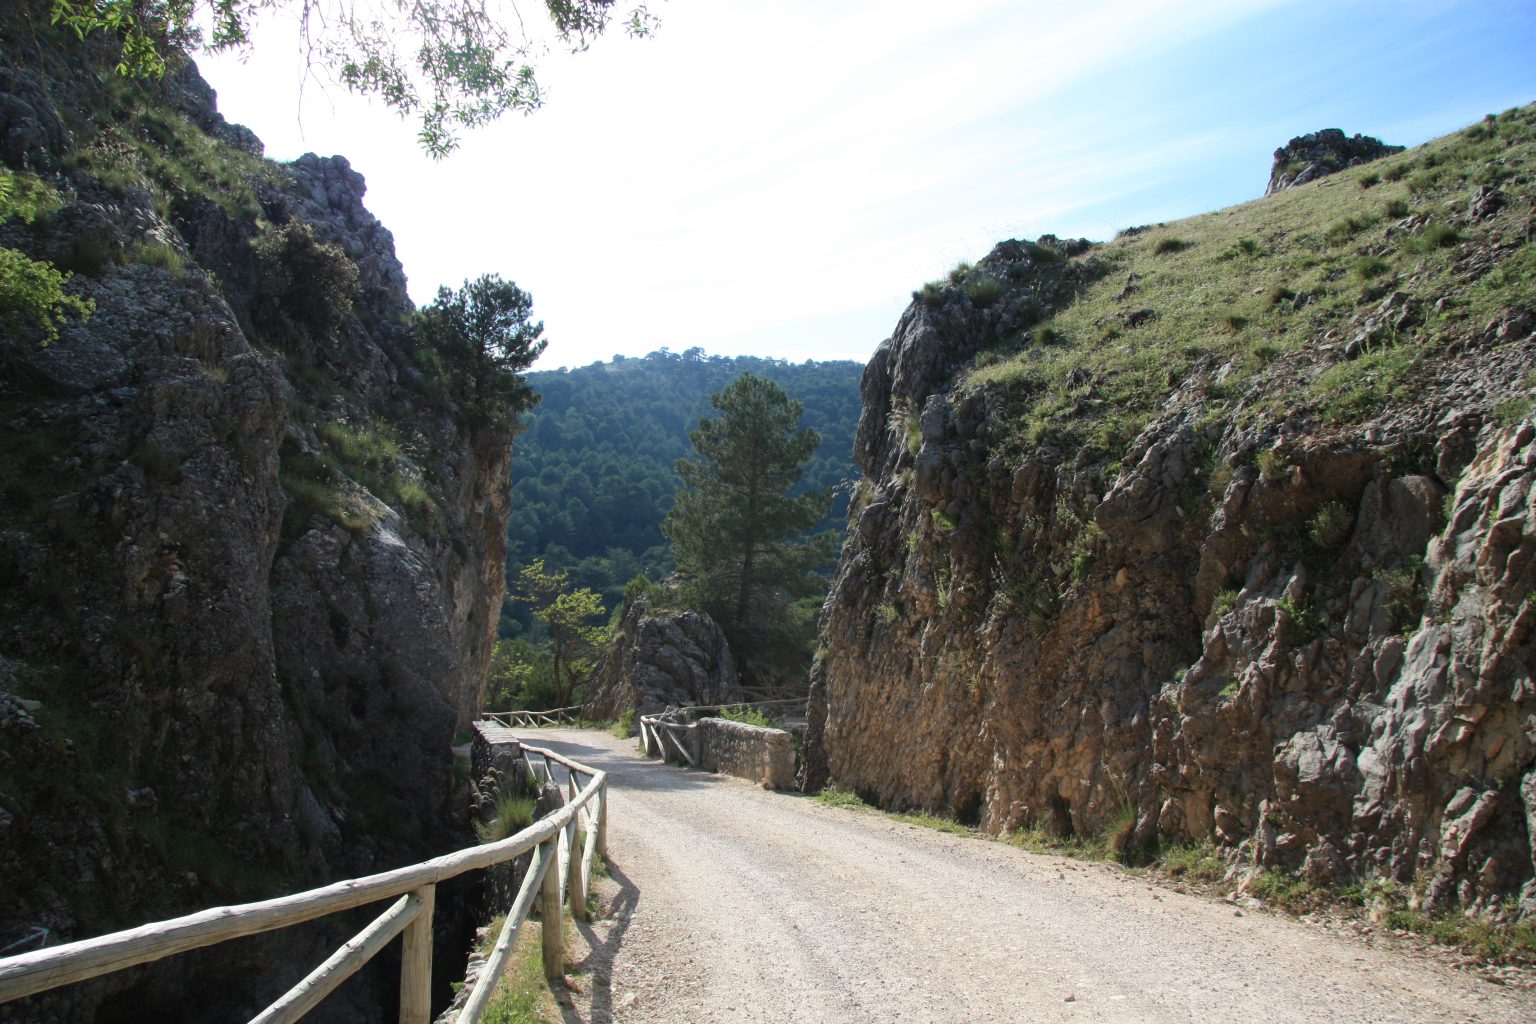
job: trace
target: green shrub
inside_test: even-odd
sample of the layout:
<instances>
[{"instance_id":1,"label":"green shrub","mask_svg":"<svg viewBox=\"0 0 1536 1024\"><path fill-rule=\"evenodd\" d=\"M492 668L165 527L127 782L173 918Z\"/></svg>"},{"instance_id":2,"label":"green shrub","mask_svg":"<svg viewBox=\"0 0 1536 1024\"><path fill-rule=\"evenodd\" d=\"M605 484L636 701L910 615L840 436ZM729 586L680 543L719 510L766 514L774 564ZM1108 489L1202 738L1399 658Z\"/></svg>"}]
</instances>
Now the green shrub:
<instances>
[{"instance_id":1,"label":"green shrub","mask_svg":"<svg viewBox=\"0 0 1536 1024\"><path fill-rule=\"evenodd\" d=\"M1267 449L1258 453L1256 457L1256 463L1262 477L1267 480L1276 480L1283 474L1288 467L1287 459L1276 449Z\"/></svg>"},{"instance_id":2,"label":"green shrub","mask_svg":"<svg viewBox=\"0 0 1536 1024\"><path fill-rule=\"evenodd\" d=\"M282 311L318 338L332 337L351 310L360 287L358 269L337 244L316 241L310 224L295 219L280 227L270 230L253 241L252 246L260 261L262 294L277 301Z\"/></svg>"},{"instance_id":3,"label":"green shrub","mask_svg":"<svg viewBox=\"0 0 1536 1024\"><path fill-rule=\"evenodd\" d=\"M1285 647L1294 648L1301 647L1316 637L1323 629L1323 620L1321 615L1306 598L1295 599L1285 598L1277 602L1277 610L1282 616L1280 626L1280 641Z\"/></svg>"},{"instance_id":4,"label":"green shrub","mask_svg":"<svg viewBox=\"0 0 1536 1024\"><path fill-rule=\"evenodd\" d=\"M953 532L956 528L956 524L952 517L942 510L934 508L931 512L931 518L936 528L943 532Z\"/></svg>"},{"instance_id":5,"label":"green shrub","mask_svg":"<svg viewBox=\"0 0 1536 1024\"><path fill-rule=\"evenodd\" d=\"M1337 501L1324 504L1309 521L1307 537L1319 550L1332 551L1347 541L1354 525L1354 516L1347 506Z\"/></svg>"},{"instance_id":6,"label":"green shrub","mask_svg":"<svg viewBox=\"0 0 1536 1024\"><path fill-rule=\"evenodd\" d=\"M1153 254L1162 255L1181 252L1191 247L1194 243L1185 239L1169 237L1160 239L1153 247Z\"/></svg>"},{"instance_id":7,"label":"green shrub","mask_svg":"<svg viewBox=\"0 0 1536 1024\"><path fill-rule=\"evenodd\" d=\"M1369 189L1379 184L1382 179L1378 173L1370 172L1361 176L1358 180L1359 187L1363 190Z\"/></svg>"},{"instance_id":8,"label":"green shrub","mask_svg":"<svg viewBox=\"0 0 1536 1024\"><path fill-rule=\"evenodd\" d=\"M900 613L894 603L884 602L877 607L876 613L877 621L883 626L888 628L896 623L900 617Z\"/></svg>"},{"instance_id":9,"label":"green shrub","mask_svg":"<svg viewBox=\"0 0 1536 1024\"><path fill-rule=\"evenodd\" d=\"M1217 594L1213 601L1213 609L1218 617L1224 616L1232 611L1236 606L1241 593L1236 589L1224 589Z\"/></svg>"},{"instance_id":10,"label":"green shrub","mask_svg":"<svg viewBox=\"0 0 1536 1024\"><path fill-rule=\"evenodd\" d=\"M912 292L913 299L921 302L931 307L942 304L945 292L945 284L941 281L932 281L923 285L922 289Z\"/></svg>"},{"instance_id":11,"label":"green shrub","mask_svg":"<svg viewBox=\"0 0 1536 1024\"><path fill-rule=\"evenodd\" d=\"M854 792L832 785L824 788L815 794L815 799L819 802L828 806L847 808L864 808L870 805Z\"/></svg>"},{"instance_id":12,"label":"green shrub","mask_svg":"<svg viewBox=\"0 0 1536 1024\"><path fill-rule=\"evenodd\" d=\"M1356 277L1362 281L1369 282L1389 272L1391 267L1387 261L1379 257L1373 256L1365 256L1356 261L1353 270Z\"/></svg>"},{"instance_id":13,"label":"green shrub","mask_svg":"<svg viewBox=\"0 0 1536 1024\"><path fill-rule=\"evenodd\" d=\"M1406 175L1411 165L1407 162L1400 162L1386 166L1382 172L1382 177L1389 182L1397 182L1403 179Z\"/></svg>"},{"instance_id":14,"label":"green shrub","mask_svg":"<svg viewBox=\"0 0 1536 1024\"><path fill-rule=\"evenodd\" d=\"M27 224L32 224L49 217L62 207L64 200L60 193L42 179L27 173L16 173L0 167L0 222L17 219Z\"/></svg>"},{"instance_id":15,"label":"green shrub","mask_svg":"<svg viewBox=\"0 0 1536 1024\"><path fill-rule=\"evenodd\" d=\"M612 733L616 739L625 739L633 737L637 734L636 722L637 714L635 709L628 709L619 716L612 729Z\"/></svg>"},{"instance_id":16,"label":"green shrub","mask_svg":"<svg viewBox=\"0 0 1536 1024\"><path fill-rule=\"evenodd\" d=\"M957 286L962 284L970 273L972 269L972 265L966 262L962 262L950 271L948 278L949 284Z\"/></svg>"},{"instance_id":17,"label":"green shrub","mask_svg":"<svg viewBox=\"0 0 1536 1024\"><path fill-rule=\"evenodd\" d=\"M1383 206L1383 211L1386 217L1398 219L1408 216L1410 211L1410 207L1407 201L1402 199L1394 199L1389 201Z\"/></svg>"},{"instance_id":18,"label":"green shrub","mask_svg":"<svg viewBox=\"0 0 1536 1024\"><path fill-rule=\"evenodd\" d=\"M720 717L728 720L762 728L777 729L782 728L783 723L780 719L770 716L762 707L743 705L726 707L721 710Z\"/></svg>"},{"instance_id":19,"label":"green shrub","mask_svg":"<svg viewBox=\"0 0 1536 1024\"><path fill-rule=\"evenodd\" d=\"M1158 852L1157 864L1164 872L1175 877L1204 882L1218 882L1226 875L1226 863L1209 843L1167 846Z\"/></svg>"},{"instance_id":20,"label":"green shrub","mask_svg":"<svg viewBox=\"0 0 1536 1024\"><path fill-rule=\"evenodd\" d=\"M963 288L964 292L974 305L983 309L987 308L996 303L1004 293L1003 285L995 279L990 277L979 277L968 281Z\"/></svg>"},{"instance_id":21,"label":"green shrub","mask_svg":"<svg viewBox=\"0 0 1536 1024\"><path fill-rule=\"evenodd\" d=\"M1394 629L1401 632L1415 626L1422 617L1426 599L1426 592L1421 578L1425 562L1422 556L1415 555L1408 558L1392 569L1378 569L1373 572L1373 578L1385 585L1387 592L1387 606L1391 615Z\"/></svg>"},{"instance_id":22,"label":"green shrub","mask_svg":"<svg viewBox=\"0 0 1536 1024\"><path fill-rule=\"evenodd\" d=\"M1438 185L1440 178L1439 171L1426 170L1415 174L1407 180L1407 186L1411 192L1416 194L1429 191Z\"/></svg>"},{"instance_id":23,"label":"green shrub","mask_svg":"<svg viewBox=\"0 0 1536 1024\"><path fill-rule=\"evenodd\" d=\"M1423 254L1430 253L1438 249L1453 246L1461 240L1458 232L1449 225L1439 223L1426 226L1422 232L1408 241L1405 247L1412 252Z\"/></svg>"},{"instance_id":24,"label":"green shrub","mask_svg":"<svg viewBox=\"0 0 1536 1024\"><path fill-rule=\"evenodd\" d=\"M0 246L0 330L7 334L34 335L41 346L58 340L60 326L73 315L85 320L94 310L94 302L68 293L64 289L71 276L46 262L34 260L13 249Z\"/></svg>"},{"instance_id":25,"label":"green shrub","mask_svg":"<svg viewBox=\"0 0 1536 1024\"><path fill-rule=\"evenodd\" d=\"M494 814L490 822L476 822L474 827L478 840L482 843L493 843L513 835L532 824L535 808L535 798L525 793L513 791L499 794Z\"/></svg>"},{"instance_id":26,"label":"green shrub","mask_svg":"<svg viewBox=\"0 0 1536 1024\"><path fill-rule=\"evenodd\" d=\"M166 270L175 276L180 277L185 269L185 262L180 252L173 245L158 239L146 239L129 248L125 254L129 261Z\"/></svg>"},{"instance_id":27,"label":"green shrub","mask_svg":"<svg viewBox=\"0 0 1536 1024\"><path fill-rule=\"evenodd\" d=\"M1324 235L1324 240L1333 245L1340 245L1346 243L1358 233L1369 227L1374 223L1372 219L1367 217L1347 217L1334 222L1329 226Z\"/></svg>"},{"instance_id":28,"label":"green shrub","mask_svg":"<svg viewBox=\"0 0 1536 1024\"><path fill-rule=\"evenodd\" d=\"M1318 903L1321 894L1304 880L1284 871L1271 869L1261 873L1250 880L1247 889L1256 898L1290 913L1300 913L1313 907Z\"/></svg>"}]
</instances>

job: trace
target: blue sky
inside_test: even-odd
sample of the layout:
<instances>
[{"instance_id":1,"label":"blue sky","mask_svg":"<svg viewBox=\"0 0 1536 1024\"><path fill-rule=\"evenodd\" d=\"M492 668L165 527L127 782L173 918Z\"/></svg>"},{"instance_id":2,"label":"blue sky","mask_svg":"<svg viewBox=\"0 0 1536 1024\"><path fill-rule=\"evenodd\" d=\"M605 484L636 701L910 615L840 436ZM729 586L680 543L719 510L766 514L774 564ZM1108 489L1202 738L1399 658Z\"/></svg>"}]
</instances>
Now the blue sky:
<instances>
[{"instance_id":1,"label":"blue sky","mask_svg":"<svg viewBox=\"0 0 1536 1024\"><path fill-rule=\"evenodd\" d=\"M419 154L413 124L300 72L291 28L268 22L248 60L200 59L225 115L254 129L274 158L341 152L369 181L368 207L392 230L416 303L480 273L495 272L530 290L550 343L539 369L699 345L711 353L864 360L891 330L914 289L1007 238L1053 234L1104 239L1126 225L1168 220L1248 200L1262 194L1273 149L1295 135L1331 126L1412 146L1500 110L1536 100L1536 2L1287 2L1283 0L1089 0L1069 5L996 0L788 0L770 5L724 0L665 0L651 4L664 20L654 40L605 39L582 55L553 54L540 68L549 94L545 110L479 130L442 163Z\"/></svg>"}]
</instances>

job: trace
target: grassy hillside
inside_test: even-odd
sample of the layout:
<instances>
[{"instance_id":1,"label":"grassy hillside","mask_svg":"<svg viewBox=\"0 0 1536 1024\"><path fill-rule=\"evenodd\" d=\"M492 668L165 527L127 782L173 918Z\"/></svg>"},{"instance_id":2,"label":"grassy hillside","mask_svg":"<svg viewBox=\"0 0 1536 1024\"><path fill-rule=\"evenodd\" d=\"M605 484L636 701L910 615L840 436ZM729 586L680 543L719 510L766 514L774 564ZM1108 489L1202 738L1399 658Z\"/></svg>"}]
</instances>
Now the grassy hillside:
<instances>
[{"instance_id":1,"label":"grassy hillside","mask_svg":"<svg viewBox=\"0 0 1536 1024\"><path fill-rule=\"evenodd\" d=\"M1211 411L1268 417L1298 415L1341 424L1368 419L1386 403L1413 402L1461 347L1498 328L1490 320L1536 297L1536 250L1532 249L1536 107L1506 112L1418 148L1242 205L1173 223L1130 229L1075 259L1090 281L1073 304L977 358L966 382L1002 386L1017 403L1016 443L1049 444L1091 456L1114 456L1158 411L1165 397L1194 372L1211 378ZM929 285L919 296L937 304L958 288L983 301L1007 287L982 269L961 267L948 282ZM1500 415L1517 419L1529 406L1534 380L1489 381L1489 397Z\"/></svg>"}]
</instances>

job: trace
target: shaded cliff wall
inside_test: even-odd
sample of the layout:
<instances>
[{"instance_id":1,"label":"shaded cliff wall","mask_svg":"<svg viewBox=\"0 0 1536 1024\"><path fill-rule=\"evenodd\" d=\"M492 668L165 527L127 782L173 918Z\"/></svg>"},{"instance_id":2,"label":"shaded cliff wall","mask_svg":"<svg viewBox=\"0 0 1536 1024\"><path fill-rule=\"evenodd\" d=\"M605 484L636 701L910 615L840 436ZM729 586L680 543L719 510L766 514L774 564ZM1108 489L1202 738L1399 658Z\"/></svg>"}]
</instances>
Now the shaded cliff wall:
<instances>
[{"instance_id":1,"label":"shaded cliff wall","mask_svg":"<svg viewBox=\"0 0 1536 1024\"><path fill-rule=\"evenodd\" d=\"M1011 387L978 381L970 372L1000 347L1039 361L1059 337L1029 328L1093 288L1119 288L1102 275L1113 246L1033 259L1028 244L1005 243L968 273L1004 287L928 286L867 366L855 453L864 473L824 620L813 684L805 786L836 783L887 807L946 811L995 832L1035 824L1065 835L1094 833L1130 814L1136 843L1210 839L1263 865L1299 869L1320 882L1381 875L1421 886L1432 906L1495 907L1512 895L1534 910L1532 824L1536 817L1536 429L1529 415L1536 317L1518 302L1431 340L1424 313L1472 303L1469 289L1502 260L1526 259L1517 221L1457 248L1442 279L1421 259L1403 294L1369 290L1234 389L1238 359L1198 358L1187 373L1169 367L1160 409L1127 445L1108 451L1054 444L1049 433L1021 436L1019 409L1042 394L1038 376ZM1334 421L1305 399L1323 369L1354 359L1386 321L1425 352L1407 384L1363 414ZM1111 378L1087 367L1067 377L1078 396L1058 417L1092 417ZM1473 206L1458 225L1495 224ZM1137 292L1134 272L1115 301Z\"/></svg>"},{"instance_id":2,"label":"shaded cliff wall","mask_svg":"<svg viewBox=\"0 0 1536 1024\"><path fill-rule=\"evenodd\" d=\"M462 403L439 358L412 333L410 302L390 235L363 206L364 181L340 156L271 164L249 131L224 122L190 64L157 83L134 85L112 76L113 47L57 37L36 4L0 15L0 158L55 195L43 217L0 224L0 244L74 273L67 288L96 305L49 346L23 324L0 337L0 514L0 698L0 946L40 928L58 942L205 906L283 891L413 861L463 842L449 744L476 711L502 594L511 435ZM252 1013L271 997L269 971L238 967L325 946L324 935L203 957L228 983L197 974L198 1014ZM102 997L128 1015L183 1014L180 960L152 980L141 974L90 989L60 1014L79 1019Z\"/></svg>"}]
</instances>

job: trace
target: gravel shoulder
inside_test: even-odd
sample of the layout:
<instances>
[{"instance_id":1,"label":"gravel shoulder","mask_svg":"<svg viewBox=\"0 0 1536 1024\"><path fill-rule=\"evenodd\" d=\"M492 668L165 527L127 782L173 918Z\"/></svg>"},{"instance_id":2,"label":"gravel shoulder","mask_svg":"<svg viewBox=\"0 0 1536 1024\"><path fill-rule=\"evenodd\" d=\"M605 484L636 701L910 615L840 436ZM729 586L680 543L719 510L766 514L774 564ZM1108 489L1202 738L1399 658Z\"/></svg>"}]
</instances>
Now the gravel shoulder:
<instances>
[{"instance_id":1,"label":"gravel shoulder","mask_svg":"<svg viewBox=\"0 0 1536 1024\"><path fill-rule=\"evenodd\" d=\"M561 999L567 1021L632 1023L725 1021L817 1024L964 1021L1224 1022L1239 1019L1396 1024L1536 1021L1536 996L1278 917L1167 889L1108 865L1087 864L901 823L878 814L828 807L804 797L768 792L739 780L664 765L641 758L634 742L591 730L551 730L527 739L610 772L609 878L596 884L603 918L575 926L570 951L575 989Z\"/></svg>"}]
</instances>

